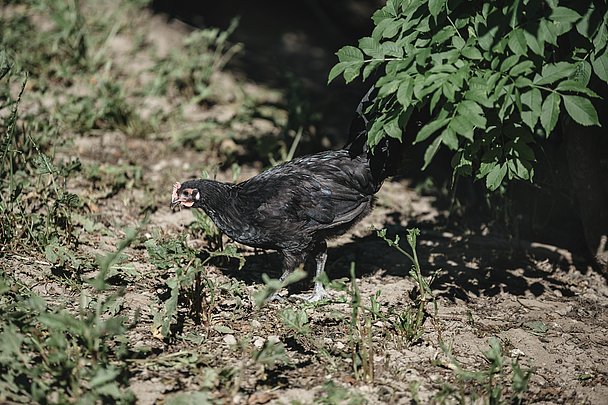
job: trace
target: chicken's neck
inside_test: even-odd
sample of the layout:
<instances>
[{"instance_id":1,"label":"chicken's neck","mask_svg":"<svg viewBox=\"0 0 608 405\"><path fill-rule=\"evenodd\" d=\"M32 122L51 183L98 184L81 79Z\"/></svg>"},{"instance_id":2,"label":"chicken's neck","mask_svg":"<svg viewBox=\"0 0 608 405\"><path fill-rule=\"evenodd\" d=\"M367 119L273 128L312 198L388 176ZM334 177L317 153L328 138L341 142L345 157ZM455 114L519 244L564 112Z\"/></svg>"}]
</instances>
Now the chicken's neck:
<instances>
[{"instance_id":1,"label":"chicken's neck","mask_svg":"<svg viewBox=\"0 0 608 405\"><path fill-rule=\"evenodd\" d=\"M211 180L200 180L197 186L201 196L201 200L194 207L203 209L220 230L229 236L233 234L238 223L239 215L234 200L235 196L233 184L224 183Z\"/></svg>"}]
</instances>

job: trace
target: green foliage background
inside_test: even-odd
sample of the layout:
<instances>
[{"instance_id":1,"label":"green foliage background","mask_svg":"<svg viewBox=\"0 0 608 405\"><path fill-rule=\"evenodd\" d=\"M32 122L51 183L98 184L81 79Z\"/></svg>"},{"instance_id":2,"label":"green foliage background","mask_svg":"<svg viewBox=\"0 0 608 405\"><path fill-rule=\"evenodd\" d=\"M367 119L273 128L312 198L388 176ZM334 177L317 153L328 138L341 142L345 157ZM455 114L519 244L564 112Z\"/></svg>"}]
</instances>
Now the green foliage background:
<instances>
[{"instance_id":1,"label":"green foliage background","mask_svg":"<svg viewBox=\"0 0 608 405\"><path fill-rule=\"evenodd\" d=\"M372 147L385 137L401 139L413 111L428 114L428 119L416 134L404 134L413 143L427 143L423 168L427 167L442 145L454 152L452 163L454 174L484 179L488 190L495 190L507 179L533 180L535 156L533 144L549 137L559 129L559 119L571 119L583 126L600 125L594 102L600 99L592 83L597 78L608 83L608 14L605 2L544 0L523 0L490 2L454 0L390 0L372 16L375 27L371 35L360 39L357 46L345 46L337 52L339 61L329 73L329 82L341 75L347 83L361 77L365 80L377 74L378 96L369 111L376 117L368 131L368 142Z\"/></svg>"}]
</instances>

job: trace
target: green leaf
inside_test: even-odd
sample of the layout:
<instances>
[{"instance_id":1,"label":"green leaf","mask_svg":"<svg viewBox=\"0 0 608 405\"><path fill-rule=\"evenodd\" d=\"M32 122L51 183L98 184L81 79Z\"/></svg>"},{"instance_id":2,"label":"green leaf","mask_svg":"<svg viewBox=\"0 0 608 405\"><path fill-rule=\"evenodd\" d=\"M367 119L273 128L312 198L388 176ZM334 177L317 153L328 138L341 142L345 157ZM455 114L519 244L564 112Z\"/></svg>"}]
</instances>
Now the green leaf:
<instances>
[{"instance_id":1,"label":"green leaf","mask_svg":"<svg viewBox=\"0 0 608 405\"><path fill-rule=\"evenodd\" d=\"M509 179L516 178L524 180L531 180L533 174L533 170L531 168L530 164L519 159L516 158L507 160L508 174Z\"/></svg>"},{"instance_id":2,"label":"green leaf","mask_svg":"<svg viewBox=\"0 0 608 405\"><path fill-rule=\"evenodd\" d=\"M595 50L600 51L605 48L608 42L608 24L604 23L599 26L597 31L593 39L593 45ZM604 20L605 21L605 17Z\"/></svg>"},{"instance_id":3,"label":"green leaf","mask_svg":"<svg viewBox=\"0 0 608 405\"><path fill-rule=\"evenodd\" d=\"M471 100L463 100L458 104L457 111L461 116L468 118L472 125L479 128L486 128L486 119L482 107L475 102Z\"/></svg>"},{"instance_id":4,"label":"green leaf","mask_svg":"<svg viewBox=\"0 0 608 405\"><path fill-rule=\"evenodd\" d=\"M387 56L397 58L402 58L404 55L404 47L392 41L387 41L381 44L381 49L383 53L382 57L386 57Z\"/></svg>"},{"instance_id":5,"label":"green leaf","mask_svg":"<svg viewBox=\"0 0 608 405\"><path fill-rule=\"evenodd\" d=\"M521 111L523 110L522 106L521 97L521 93L519 89L517 88L516 87L513 91L513 93L515 104L518 110Z\"/></svg>"},{"instance_id":6,"label":"green leaf","mask_svg":"<svg viewBox=\"0 0 608 405\"><path fill-rule=\"evenodd\" d=\"M496 190L501 184L504 178L507 173L507 164L500 164L502 165L497 165L487 174L486 181L486 187L491 191Z\"/></svg>"},{"instance_id":7,"label":"green leaf","mask_svg":"<svg viewBox=\"0 0 608 405\"><path fill-rule=\"evenodd\" d=\"M478 42L481 48L487 51L489 51L492 46L495 42L494 42L496 34L498 31L498 26L493 26L491 25L487 27L480 26L480 35L478 38Z\"/></svg>"},{"instance_id":8,"label":"green leaf","mask_svg":"<svg viewBox=\"0 0 608 405\"><path fill-rule=\"evenodd\" d=\"M429 103L429 108L431 112L433 112L443 93L441 88L436 91L433 94ZM444 88L445 86L445 82L443 86Z\"/></svg>"},{"instance_id":9,"label":"green leaf","mask_svg":"<svg viewBox=\"0 0 608 405\"><path fill-rule=\"evenodd\" d=\"M552 21L558 22L562 24L569 24L578 21L582 16L572 9L565 7L559 6L554 8L552 12L550 17Z\"/></svg>"},{"instance_id":10,"label":"green leaf","mask_svg":"<svg viewBox=\"0 0 608 405\"><path fill-rule=\"evenodd\" d=\"M506 72L518 63L520 56L518 55L512 55L508 57L501 63L500 70L502 72Z\"/></svg>"},{"instance_id":11,"label":"green leaf","mask_svg":"<svg viewBox=\"0 0 608 405\"><path fill-rule=\"evenodd\" d=\"M381 21L374 29L372 33L372 37L379 39L386 38L391 38L395 36L399 31L401 27L400 20L393 18L388 18Z\"/></svg>"},{"instance_id":12,"label":"green leaf","mask_svg":"<svg viewBox=\"0 0 608 405\"><path fill-rule=\"evenodd\" d=\"M574 72L570 78L580 83L584 86L588 86L591 76L592 71L592 67L590 63L585 60L581 60L576 63Z\"/></svg>"},{"instance_id":13,"label":"green leaf","mask_svg":"<svg viewBox=\"0 0 608 405\"><path fill-rule=\"evenodd\" d=\"M534 67L534 63L532 61L528 60L524 60L518 64L513 67L509 72L509 76L515 77L520 75L523 73L527 73L531 72L533 67Z\"/></svg>"},{"instance_id":14,"label":"green leaf","mask_svg":"<svg viewBox=\"0 0 608 405\"><path fill-rule=\"evenodd\" d=\"M544 128L546 137L548 137L554 129L558 119L560 111L561 98L557 93L551 92L544 101L542 105L540 119L542 127Z\"/></svg>"},{"instance_id":15,"label":"green leaf","mask_svg":"<svg viewBox=\"0 0 608 405\"><path fill-rule=\"evenodd\" d=\"M540 56L544 56L544 39L540 39L531 33L527 31L524 31L524 37L525 37L528 48L532 50L534 53Z\"/></svg>"},{"instance_id":16,"label":"green leaf","mask_svg":"<svg viewBox=\"0 0 608 405\"><path fill-rule=\"evenodd\" d=\"M472 46L467 46L463 48L462 47L461 53L463 56L469 59L474 60L480 60L483 58L481 53L476 47Z\"/></svg>"},{"instance_id":17,"label":"green leaf","mask_svg":"<svg viewBox=\"0 0 608 405\"><path fill-rule=\"evenodd\" d=\"M601 55L596 57L595 55L592 57L591 62L593 69L594 73L602 80L608 84L608 51L606 51Z\"/></svg>"},{"instance_id":18,"label":"green leaf","mask_svg":"<svg viewBox=\"0 0 608 405\"><path fill-rule=\"evenodd\" d=\"M557 85L556 89L560 92L567 92L565 91L580 93L587 95L591 97L597 98L599 97L596 93L585 86L582 82L574 80L563 80Z\"/></svg>"},{"instance_id":19,"label":"green leaf","mask_svg":"<svg viewBox=\"0 0 608 405\"><path fill-rule=\"evenodd\" d=\"M432 16L436 17L443 9L447 0L429 0L428 4L429 12L430 12Z\"/></svg>"},{"instance_id":20,"label":"green leaf","mask_svg":"<svg viewBox=\"0 0 608 405\"><path fill-rule=\"evenodd\" d=\"M422 170L425 170L426 168L430 163L437 152L439 148L441 141L441 137L437 137L429 146L426 150L424 156L424 164Z\"/></svg>"},{"instance_id":21,"label":"green leaf","mask_svg":"<svg viewBox=\"0 0 608 405\"><path fill-rule=\"evenodd\" d=\"M335 78L343 73L347 67L352 66L352 64L348 62L340 62L338 63L332 67L328 76L328 84L334 80Z\"/></svg>"},{"instance_id":22,"label":"green leaf","mask_svg":"<svg viewBox=\"0 0 608 405\"><path fill-rule=\"evenodd\" d=\"M380 61L373 61L368 63L365 67L363 71L362 77L363 81L367 80L367 79L375 70L382 62Z\"/></svg>"},{"instance_id":23,"label":"green leaf","mask_svg":"<svg viewBox=\"0 0 608 405\"><path fill-rule=\"evenodd\" d=\"M372 32L372 37L379 40L385 37L390 37L392 33L394 36L395 30L395 26L400 26L396 22L394 18L385 18L380 21L375 21L376 25Z\"/></svg>"},{"instance_id":24,"label":"green leaf","mask_svg":"<svg viewBox=\"0 0 608 405\"><path fill-rule=\"evenodd\" d=\"M571 95L562 95L562 96L566 110L573 120L580 124L585 126L596 125L600 126L597 113L593 105L590 100L584 97Z\"/></svg>"},{"instance_id":25,"label":"green leaf","mask_svg":"<svg viewBox=\"0 0 608 405\"><path fill-rule=\"evenodd\" d=\"M440 136L443 144L445 144L449 149L453 150L457 150L459 145L458 137L457 136L455 132L450 128L445 128L443 132L442 132Z\"/></svg>"},{"instance_id":26,"label":"green leaf","mask_svg":"<svg viewBox=\"0 0 608 405\"><path fill-rule=\"evenodd\" d=\"M541 74L540 79L534 81L537 85L541 85L553 83L558 80L569 76L575 72L576 66L575 64L566 62L560 62L553 64L548 64L543 66Z\"/></svg>"},{"instance_id":27,"label":"green leaf","mask_svg":"<svg viewBox=\"0 0 608 405\"><path fill-rule=\"evenodd\" d=\"M456 153L452 159L451 163L454 170L454 174L465 176L472 176L472 161L468 159L467 154L461 150Z\"/></svg>"},{"instance_id":28,"label":"green leaf","mask_svg":"<svg viewBox=\"0 0 608 405\"><path fill-rule=\"evenodd\" d=\"M449 128L466 138L472 141L474 133L474 126L469 119L465 116L460 115L456 115L449 123Z\"/></svg>"},{"instance_id":29,"label":"green leaf","mask_svg":"<svg viewBox=\"0 0 608 405\"><path fill-rule=\"evenodd\" d=\"M362 63L355 63L357 64L352 64L345 69L343 76L347 84L351 82L356 78L358 77Z\"/></svg>"},{"instance_id":30,"label":"green leaf","mask_svg":"<svg viewBox=\"0 0 608 405\"><path fill-rule=\"evenodd\" d=\"M379 41L371 37L364 37L359 40L359 47L362 52L371 57L380 59L384 58L384 53Z\"/></svg>"},{"instance_id":31,"label":"green leaf","mask_svg":"<svg viewBox=\"0 0 608 405\"><path fill-rule=\"evenodd\" d=\"M497 165L497 161L486 162L482 161L479 165L479 168L476 174L476 178L479 179L486 177Z\"/></svg>"},{"instance_id":32,"label":"green leaf","mask_svg":"<svg viewBox=\"0 0 608 405\"><path fill-rule=\"evenodd\" d=\"M456 35L455 34L452 38L452 43L453 47L459 50L465 47L465 42L460 36Z\"/></svg>"},{"instance_id":33,"label":"green leaf","mask_svg":"<svg viewBox=\"0 0 608 405\"><path fill-rule=\"evenodd\" d=\"M397 91L397 100L402 106L406 108L412 106L413 86L413 80L408 76L401 80L401 82Z\"/></svg>"},{"instance_id":34,"label":"green leaf","mask_svg":"<svg viewBox=\"0 0 608 405\"><path fill-rule=\"evenodd\" d=\"M558 31L556 26L554 22L546 19L541 19L539 26L538 36L542 41L547 42L554 45L557 45Z\"/></svg>"},{"instance_id":35,"label":"green leaf","mask_svg":"<svg viewBox=\"0 0 608 405\"><path fill-rule=\"evenodd\" d=\"M533 83L532 80L531 80L526 77L522 76L518 76L515 80L515 86L520 90L524 90L527 88L531 87Z\"/></svg>"},{"instance_id":36,"label":"green leaf","mask_svg":"<svg viewBox=\"0 0 608 405\"><path fill-rule=\"evenodd\" d=\"M336 77L342 73L347 84L348 83L355 79L359 74L364 62L364 56L361 50L352 46L344 46L336 54L339 59L339 63L334 66L330 71L328 78L328 83L332 81Z\"/></svg>"},{"instance_id":37,"label":"green leaf","mask_svg":"<svg viewBox=\"0 0 608 405\"><path fill-rule=\"evenodd\" d=\"M440 129L447 125L450 120L449 118L439 120L437 119L433 120L421 128L416 137L414 143L418 143L423 141L427 139L431 135Z\"/></svg>"},{"instance_id":38,"label":"green leaf","mask_svg":"<svg viewBox=\"0 0 608 405\"><path fill-rule=\"evenodd\" d=\"M449 102L454 102L455 100L455 90L454 85L450 82L448 81L443 84L442 89L444 95ZM433 104L430 109L433 110L435 106Z\"/></svg>"},{"instance_id":39,"label":"green leaf","mask_svg":"<svg viewBox=\"0 0 608 405\"><path fill-rule=\"evenodd\" d=\"M522 104L527 106L530 110L525 110L521 112L521 117L523 122L533 131L539 118L541 114L541 108L542 98L540 90L537 88L532 88L532 89L522 94L521 98Z\"/></svg>"},{"instance_id":40,"label":"green leaf","mask_svg":"<svg viewBox=\"0 0 608 405\"><path fill-rule=\"evenodd\" d=\"M51 161L49 157L41 153L33 157L33 162L36 168L36 173L41 175L44 174L51 174L57 172L56 168Z\"/></svg>"},{"instance_id":41,"label":"green leaf","mask_svg":"<svg viewBox=\"0 0 608 405\"><path fill-rule=\"evenodd\" d=\"M452 37L454 35L456 35L455 32L456 31L454 27L448 25L444 27L439 31L432 37L432 43L435 44L440 44L446 41Z\"/></svg>"},{"instance_id":42,"label":"green leaf","mask_svg":"<svg viewBox=\"0 0 608 405\"><path fill-rule=\"evenodd\" d=\"M498 114L500 120L503 120L506 116L510 115L513 109L514 99L513 93L514 89L514 85L505 85L503 91L500 93L496 93L495 97L499 100L503 92L504 94L503 102L499 109Z\"/></svg>"},{"instance_id":43,"label":"green leaf","mask_svg":"<svg viewBox=\"0 0 608 405\"><path fill-rule=\"evenodd\" d=\"M523 31L521 28L517 28L509 34L508 46L514 54L519 55L525 55L527 52L527 44L525 36Z\"/></svg>"},{"instance_id":44,"label":"green leaf","mask_svg":"<svg viewBox=\"0 0 608 405\"><path fill-rule=\"evenodd\" d=\"M89 385L93 388L98 387L110 382L114 381L121 371L117 369L112 366L107 367L109 368L99 368L96 373L94 377L90 380Z\"/></svg>"},{"instance_id":45,"label":"green leaf","mask_svg":"<svg viewBox=\"0 0 608 405\"><path fill-rule=\"evenodd\" d=\"M491 99L487 95L485 89L470 88L465 94L463 98L474 101L483 106L489 108L493 108L493 103Z\"/></svg>"},{"instance_id":46,"label":"green leaf","mask_svg":"<svg viewBox=\"0 0 608 405\"><path fill-rule=\"evenodd\" d=\"M385 124L383 129L388 136L396 139L401 140L403 132L398 122L398 117L395 117L397 118L391 120L387 123Z\"/></svg>"},{"instance_id":47,"label":"green leaf","mask_svg":"<svg viewBox=\"0 0 608 405\"><path fill-rule=\"evenodd\" d=\"M384 136L384 132L382 128L384 124L384 121L380 119L374 121L371 127L368 132L367 144L372 148L378 144L382 140Z\"/></svg>"},{"instance_id":48,"label":"green leaf","mask_svg":"<svg viewBox=\"0 0 608 405\"><path fill-rule=\"evenodd\" d=\"M401 83L400 79L396 79L385 83L380 86L378 92L378 97L383 98L391 94L395 93L398 89Z\"/></svg>"},{"instance_id":49,"label":"green leaf","mask_svg":"<svg viewBox=\"0 0 608 405\"><path fill-rule=\"evenodd\" d=\"M340 62L362 62L364 58L362 51L358 48L353 46L345 46L340 49L336 54L338 57Z\"/></svg>"}]
</instances>

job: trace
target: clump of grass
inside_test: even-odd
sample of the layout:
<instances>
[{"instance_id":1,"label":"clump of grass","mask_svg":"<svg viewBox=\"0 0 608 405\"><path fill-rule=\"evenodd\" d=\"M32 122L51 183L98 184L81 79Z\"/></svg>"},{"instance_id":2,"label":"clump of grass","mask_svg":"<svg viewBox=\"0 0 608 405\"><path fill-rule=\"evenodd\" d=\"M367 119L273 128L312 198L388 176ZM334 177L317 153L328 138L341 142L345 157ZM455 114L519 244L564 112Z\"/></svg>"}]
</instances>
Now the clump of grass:
<instances>
[{"instance_id":1,"label":"clump of grass","mask_svg":"<svg viewBox=\"0 0 608 405\"><path fill-rule=\"evenodd\" d=\"M0 269L0 304L4 310L0 314L0 399L11 402L61 404L79 401L83 403L134 403L134 396L128 389L128 377L124 360L130 355L129 344L123 335L130 326L120 314L120 300L124 294L122 290L108 293L108 286L105 281L105 276L121 253L135 238L136 230L128 230L126 239L121 242L116 251L100 257L100 271L98 277L90 282L95 294L86 289L81 292L77 314L57 306L35 294L28 287Z\"/></svg>"},{"instance_id":2,"label":"clump of grass","mask_svg":"<svg viewBox=\"0 0 608 405\"><path fill-rule=\"evenodd\" d=\"M365 397L358 393L338 385L332 381L327 381L323 386L319 395L316 399L316 403L327 405L345 404L352 405L359 405L368 403Z\"/></svg>"},{"instance_id":3,"label":"clump of grass","mask_svg":"<svg viewBox=\"0 0 608 405\"><path fill-rule=\"evenodd\" d=\"M205 249L201 255L199 251L187 246L185 239L159 241L151 238L145 244L151 261L158 269L175 271L174 275L167 279L166 284L169 290L169 296L164 303L163 309L154 316L154 325L159 335L165 338L178 331L174 328L178 322L178 305L180 301L187 309L191 318L198 324L202 323L209 331L212 313L217 304L218 287L214 281L206 275L206 267L213 259L222 258L230 258L239 260L241 267L245 260L237 251L235 245L229 244L218 250Z\"/></svg>"},{"instance_id":4,"label":"clump of grass","mask_svg":"<svg viewBox=\"0 0 608 405\"><path fill-rule=\"evenodd\" d=\"M534 370L528 369L522 369L517 358L512 361L510 365L506 364L501 343L498 339L492 337L489 341L489 349L482 353L488 365L486 369L472 371L464 369L453 355L451 348L442 343L441 347L448 360L446 366L454 371L459 382L459 387L454 387L446 383L440 392L435 396L434 400L441 404L450 403L455 400L460 403L472 403L499 404L507 402L504 397L509 396L508 392L503 384L510 379L510 395L509 402L515 404L525 403L525 394L528 389L528 382Z\"/></svg>"},{"instance_id":5,"label":"clump of grass","mask_svg":"<svg viewBox=\"0 0 608 405\"><path fill-rule=\"evenodd\" d=\"M427 278L423 276L416 249L417 238L421 232L416 228L407 230L406 239L411 250L411 254L405 250L399 245L400 239L398 235L392 240L386 236L386 229L377 231L378 236L384 240L389 245L404 255L412 262L412 266L409 272L410 276L415 283L415 290L410 293L411 301L407 303L403 310L397 315L394 324L396 331L401 334L408 345L417 343L421 338L424 332L424 325L427 314L426 305L433 302L435 312L437 311L437 307L431 287L430 287L438 272Z\"/></svg>"},{"instance_id":6,"label":"clump of grass","mask_svg":"<svg viewBox=\"0 0 608 405\"><path fill-rule=\"evenodd\" d=\"M212 94L210 79L214 73L220 71L241 48L241 44L230 44L229 37L239 24L236 18L231 23L227 30L223 31L216 28L210 28L193 31L184 39L182 48L173 51L167 56L158 60L151 70L156 76L149 89L150 94L159 95L181 96L198 103L208 98Z\"/></svg>"},{"instance_id":7,"label":"clump of grass","mask_svg":"<svg viewBox=\"0 0 608 405\"><path fill-rule=\"evenodd\" d=\"M28 71L37 81L39 85L46 86L45 81L59 81L64 83L71 83L71 76L84 69L89 70L88 57L88 39L79 1L46 1L37 2L23 2L19 5L7 6L7 12L8 18L3 18L2 31L0 32L1 46L12 51L11 56L15 61L18 70ZM49 25L42 33L32 16L37 14L47 16ZM24 52L16 52L16 50L28 50Z\"/></svg>"},{"instance_id":8,"label":"clump of grass","mask_svg":"<svg viewBox=\"0 0 608 405\"><path fill-rule=\"evenodd\" d=\"M7 66L0 81L6 83L11 89L11 79L18 78L21 82L20 90L16 97L8 93L6 104L0 105L0 126L3 136L0 152L0 184L3 191L0 196L0 211L2 215L0 222L0 242L6 249L31 251L32 247L40 251L51 245L73 245L76 241L72 212L81 206L80 198L67 190L68 178L80 169L80 163L76 160L55 164L51 157L52 151L46 139L57 136L52 127L32 125L35 129L41 130L35 135L43 140L41 144L35 140L29 125L19 125L19 109L21 98L27 82L27 76L12 74L12 65L5 53L0 53L0 64ZM4 114L4 110L8 110L8 114Z\"/></svg>"},{"instance_id":9,"label":"clump of grass","mask_svg":"<svg viewBox=\"0 0 608 405\"><path fill-rule=\"evenodd\" d=\"M375 373L374 362L374 348L372 338L372 319L378 306L377 301L371 300L375 310L370 310L362 305L360 292L356 280L355 267L353 262L350 269L351 281L351 285L349 291L351 299L350 303L351 309L349 343L350 341L352 366L354 375L357 380L363 379L368 382L373 382Z\"/></svg>"},{"instance_id":10,"label":"clump of grass","mask_svg":"<svg viewBox=\"0 0 608 405\"><path fill-rule=\"evenodd\" d=\"M92 163L84 166L82 170L84 175L91 183L93 188L101 192L96 198L108 198L125 189L129 190L134 188L141 187L143 180L143 172L142 167L138 165L124 164L117 165Z\"/></svg>"},{"instance_id":11,"label":"clump of grass","mask_svg":"<svg viewBox=\"0 0 608 405\"><path fill-rule=\"evenodd\" d=\"M65 126L78 133L85 133L95 129L111 130L118 129L130 134L137 135L144 131L145 125L137 114L133 106L127 102L122 86L118 83L107 79L103 79L90 88L90 94L82 95L69 95L65 101L59 105L57 116Z\"/></svg>"}]
</instances>

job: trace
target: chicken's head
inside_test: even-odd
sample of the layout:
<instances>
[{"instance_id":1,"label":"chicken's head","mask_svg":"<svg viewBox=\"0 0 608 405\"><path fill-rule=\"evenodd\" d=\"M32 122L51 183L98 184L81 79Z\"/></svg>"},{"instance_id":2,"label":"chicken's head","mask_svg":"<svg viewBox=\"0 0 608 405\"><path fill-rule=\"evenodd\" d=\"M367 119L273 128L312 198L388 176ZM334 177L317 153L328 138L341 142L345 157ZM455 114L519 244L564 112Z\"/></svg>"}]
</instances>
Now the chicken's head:
<instances>
[{"instance_id":1,"label":"chicken's head","mask_svg":"<svg viewBox=\"0 0 608 405\"><path fill-rule=\"evenodd\" d=\"M177 182L173 186L172 197L170 206L172 209L178 206L181 207L191 208L194 204L200 200L200 193L198 189L190 182L185 182L183 185Z\"/></svg>"}]
</instances>

